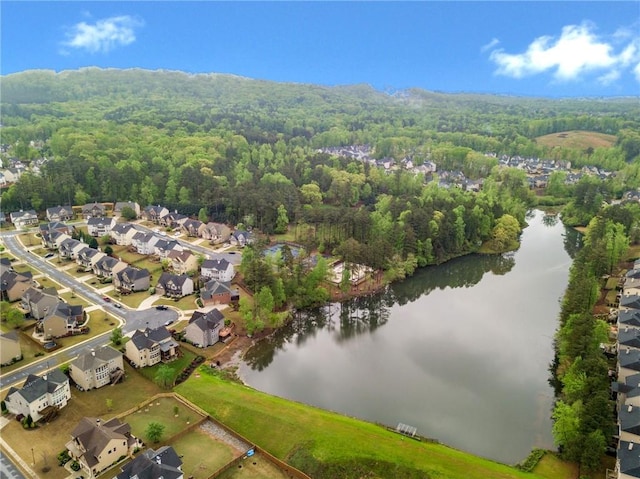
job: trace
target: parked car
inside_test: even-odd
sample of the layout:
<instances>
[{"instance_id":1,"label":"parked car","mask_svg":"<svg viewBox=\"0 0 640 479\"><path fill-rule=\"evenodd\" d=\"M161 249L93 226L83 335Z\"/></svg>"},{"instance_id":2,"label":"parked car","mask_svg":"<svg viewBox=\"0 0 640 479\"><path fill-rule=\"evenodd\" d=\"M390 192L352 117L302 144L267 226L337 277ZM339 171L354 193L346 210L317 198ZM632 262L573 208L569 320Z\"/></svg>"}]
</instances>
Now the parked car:
<instances>
[{"instance_id":1,"label":"parked car","mask_svg":"<svg viewBox=\"0 0 640 479\"><path fill-rule=\"evenodd\" d=\"M102 299L106 302L111 302L111 298L107 296L103 296Z\"/></svg>"},{"instance_id":2,"label":"parked car","mask_svg":"<svg viewBox=\"0 0 640 479\"><path fill-rule=\"evenodd\" d=\"M176 320L173 319L169 319L171 320L167 320L164 324L165 326L169 326L170 325Z\"/></svg>"},{"instance_id":3,"label":"parked car","mask_svg":"<svg viewBox=\"0 0 640 479\"><path fill-rule=\"evenodd\" d=\"M165 305L160 305L156 306L157 311L158 310L162 310L163 311L168 309L169 308Z\"/></svg>"},{"instance_id":4,"label":"parked car","mask_svg":"<svg viewBox=\"0 0 640 479\"><path fill-rule=\"evenodd\" d=\"M114 303L114 306L117 308L122 308L122 305L119 303Z\"/></svg>"},{"instance_id":5,"label":"parked car","mask_svg":"<svg viewBox=\"0 0 640 479\"><path fill-rule=\"evenodd\" d=\"M55 256L55 253L48 253L43 257L46 259L47 259L51 258Z\"/></svg>"}]
</instances>

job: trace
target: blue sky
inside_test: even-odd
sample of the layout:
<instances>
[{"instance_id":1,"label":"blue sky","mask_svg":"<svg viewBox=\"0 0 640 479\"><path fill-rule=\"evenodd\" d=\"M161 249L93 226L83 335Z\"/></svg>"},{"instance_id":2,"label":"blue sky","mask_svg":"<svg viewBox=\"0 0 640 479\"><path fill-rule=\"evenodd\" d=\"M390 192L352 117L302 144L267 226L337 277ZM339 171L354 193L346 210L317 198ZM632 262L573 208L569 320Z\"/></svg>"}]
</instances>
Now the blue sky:
<instances>
[{"instance_id":1,"label":"blue sky","mask_svg":"<svg viewBox=\"0 0 640 479\"><path fill-rule=\"evenodd\" d=\"M216 72L277 81L334 85L368 83L378 89L391 90L413 87L446 92L478 92L550 97L640 95L640 2L582 2L578 1L496 2L212 2L100 2L37 2L1 1L1 75L32 69L66 70L89 66L180 70L193 73Z\"/></svg>"}]
</instances>

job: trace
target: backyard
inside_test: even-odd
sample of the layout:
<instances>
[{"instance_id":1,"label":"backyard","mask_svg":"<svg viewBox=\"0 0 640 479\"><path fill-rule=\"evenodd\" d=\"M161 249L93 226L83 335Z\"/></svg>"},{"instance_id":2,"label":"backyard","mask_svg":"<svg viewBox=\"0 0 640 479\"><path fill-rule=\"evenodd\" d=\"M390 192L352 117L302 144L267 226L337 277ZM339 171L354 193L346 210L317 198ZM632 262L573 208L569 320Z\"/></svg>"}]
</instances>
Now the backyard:
<instances>
[{"instance_id":1,"label":"backyard","mask_svg":"<svg viewBox=\"0 0 640 479\"><path fill-rule=\"evenodd\" d=\"M24 430L18 421L12 420L1 430L3 437L25 462L32 464L35 457L35 464L34 470L48 479L62 479L68 477L68 472L63 468L57 466L56 455L64 449L66 443L70 438L69 434L83 417L99 417L106 420L139 404L161 391L156 385L137 374L125 363L126 378L124 383L85 392L80 392L72 387L72 398L67 407L62 409L58 417L49 424L44 425L32 430ZM40 472L45 463L52 469L45 475ZM107 399L111 400L112 411L108 409Z\"/></svg>"},{"instance_id":2,"label":"backyard","mask_svg":"<svg viewBox=\"0 0 640 479\"><path fill-rule=\"evenodd\" d=\"M148 403L134 412L122 418L123 421L130 424L133 435L142 439L148 447L155 447L144 434L149 423L156 422L165 426L160 442L166 443L170 438L182 431L191 424L203 418L203 416L172 397L161 397ZM177 408L177 416L174 408Z\"/></svg>"},{"instance_id":3,"label":"backyard","mask_svg":"<svg viewBox=\"0 0 640 479\"><path fill-rule=\"evenodd\" d=\"M173 375L170 382L172 384L183 369L187 367L192 360L197 356L190 351L182 349L183 356L167 364L173 371ZM153 382L159 368L166 364L160 363L153 366L137 369L136 371L149 380Z\"/></svg>"}]
</instances>

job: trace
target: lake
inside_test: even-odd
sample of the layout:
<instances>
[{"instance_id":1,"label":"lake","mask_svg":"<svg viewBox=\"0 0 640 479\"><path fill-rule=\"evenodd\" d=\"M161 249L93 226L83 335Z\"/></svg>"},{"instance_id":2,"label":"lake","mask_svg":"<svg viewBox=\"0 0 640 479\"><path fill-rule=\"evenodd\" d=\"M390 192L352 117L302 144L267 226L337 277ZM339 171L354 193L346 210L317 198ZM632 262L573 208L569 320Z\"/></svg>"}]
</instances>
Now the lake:
<instances>
[{"instance_id":1,"label":"lake","mask_svg":"<svg viewBox=\"0 0 640 479\"><path fill-rule=\"evenodd\" d=\"M459 258L442 265L420 269L409 279L393 284L379 294L330 305L319 310L300 313L291 324L262 341L248 352L237 374L249 385L269 393L393 427L400 423L416 427L419 435L436 439L453 447L509 464L520 462L535 447L553 448L550 415L554 394L548 383L548 368L553 356L553 337L556 329L561 298L568 281L568 271L579 240L575 231L567 229L555 218L534 210L528 217L529 226L523 231L520 249L514 253L493 256L471 255Z\"/></svg>"}]
</instances>

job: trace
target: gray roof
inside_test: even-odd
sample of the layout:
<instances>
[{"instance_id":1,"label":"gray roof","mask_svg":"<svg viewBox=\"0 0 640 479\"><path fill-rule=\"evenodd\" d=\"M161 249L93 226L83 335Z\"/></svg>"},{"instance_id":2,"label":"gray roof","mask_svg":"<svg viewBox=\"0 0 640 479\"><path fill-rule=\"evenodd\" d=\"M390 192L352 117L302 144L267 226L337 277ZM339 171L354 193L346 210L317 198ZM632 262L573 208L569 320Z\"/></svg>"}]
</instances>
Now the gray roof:
<instances>
[{"instance_id":1,"label":"gray roof","mask_svg":"<svg viewBox=\"0 0 640 479\"><path fill-rule=\"evenodd\" d=\"M224 322L224 317L219 310L214 308L210 311L206 313L195 311L189 321L189 325L193 324L203 331L214 329L222 322Z\"/></svg>"},{"instance_id":2,"label":"gray roof","mask_svg":"<svg viewBox=\"0 0 640 479\"><path fill-rule=\"evenodd\" d=\"M626 310L619 310L618 315L618 323L622 325L636 326L640 327L640 310L632 309L628 309Z\"/></svg>"},{"instance_id":3,"label":"gray roof","mask_svg":"<svg viewBox=\"0 0 640 479\"><path fill-rule=\"evenodd\" d=\"M220 271L226 271L230 264L226 259L223 258L219 259L207 259L202 263L201 268L206 269L214 269Z\"/></svg>"},{"instance_id":4,"label":"gray roof","mask_svg":"<svg viewBox=\"0 0 640 479\"><path fill-rule=\"evenodd\" d=\"M640 309L640 296L635 294L623 294L620 299L620 306L629 308Z\"/></svg>"},{"instance_id":5,"label":"gray roof","mask_svg":"<svg viewBox=\"0 0 640 479\"><path fill-rule=\"evenodd\" d=\"M177 275L166 272L163 272L160 277L158 281L158 285L160 285L164 288L166 288L166 285L171 282L179 289L181 289L186 280L190 278L186 275Z\"/></svg>"},{"instance_id":6,"label":"gray roof","mask_svg":"<svg viewBox=\"0 0 640 479\"><path fill-rule=\"evenodd\" d=\"M212 297L217 294L223 294L227 292L231 293L230 284L227 282L220 282L216 280L211 280L206 283L201 291L201 295L203 299L208 299Z\"/></svg>"},{"instance_id":7,"label":"gray roof","mask_svg":"<svg viewBox=\"0 0 640 479\"><path fill-rule=\"evenodd\" d=\"M129 266L121 270L116 275L121 282L126 279L131 282L135 281L142 278L148 277L151 275L147 269L140 269L133 267Z\"/></svg>"},{"instance_id":8,"label":"gray roof","mask_svg":"<svg viewBox=\"0 0 640 479\"><path fill-rule=\"evenodd\" d=\"M69 379L64 373L57 369L54 369L41 377L30 374L27 378L21 389L11 388L6 396L9 396L17 391L29 404L48 393L52 393L61 385L68 383Z\"/></svg>"},{"instance_id":9,"label":"gray roof","mask_svg":"<svg viewBox=\"0 0 640 479\"><path fill-rule=\"evenodd\" d=\"M160 478L167 479L176 479L184 475L180 469L182 465L182 460L171 446L164 446L156 451L149 449L143 452L132 461L122 467L122 473L115 477L118 479L130 479L134 478L141 479L156 479Z\"/></svg>"},{"instance_id":10,"label":"gray roof","mask_svg":"<svg viewBox=\"0 0 640 479\"><path fill-rule=\"evenodd\" d=\"M619 472L632 477L636 477L640 478L640 444L624 441L620 441L618 446L617 457L619 464Z\"/></svg>"},{"instance_id":11,"label":"gray roof","mask_svg":"<svg viewBox=\"0 0 640 479\"><path fill-rule=\"evenodd\" d=\"M163 351L169 350L172 346L173 348L179 345L173 340L171 335L165 327L162 326L154 329L136 330L131 338L131 342L135 345L138 350L150 349L157 344L160 344Z\"/></svg>"},{"instance_id":12,"label":"gray roof","mask_svg":"<svg viewBox=\"0 0 640 479\"><path fill-rule=\"evenodd\" d=\"M113 220L112 218L100 217L94 217L87 219L87 225L99 226L104 225L110 224L114 221Z\"/></svg>"},{"instance_id":13,"label":"gray roof","mask_svg":"<svg viewBox=\"0 0 640 479\"><path fill-rule=\"evenodd\" d=\"M619 328L618 335L618 344L636 348L640 348L640 329L630 327Z\"/></svg>"},{"instance_id":14,"label":"gray roof","mask_svg":"<svg viewBox=\"0 0 640 479\"><path fill-rule=\"evenodd\" d=\"M19 338L18 333L14 330L4 333L0 333L0 337L2 337L10 340L14 342L18 342Z\"/></svg>"},{"instance_id":15,"label":"gray roof","mask_svg":"<svg viewBox=\"0 0 640 479\"><path fill-rule=\"evenodd\" d=\"M640 407L630 405L626 405L621 407L618 413L619 422L621 431L623 431L640 436Z\"/></svg>"},{"instance_id":16,"label":"gray roof","mask_svg":"<svg viewBox=\"0 0 640 479\"><path fill-rule=\"evenodd\" d=\"M636 371L640 371L640 350L636 349L626 349L624 352L620 351L618 356L619 360L619 365L624 368L631 369Z\"/></svg>"},{"instance_id":17,"label":"gray roof","mask_svg":"<svg viewBox=\"0 0 640 479\"><path fill-rule=\"evenodd\" d=\"M111 360L122 356L122 353L108 346L105 346L92 352L93 351L88 350L84 352L71 362L72 365L83 371L91 370L96 368Z\"/></svg>"}]
</instances>

